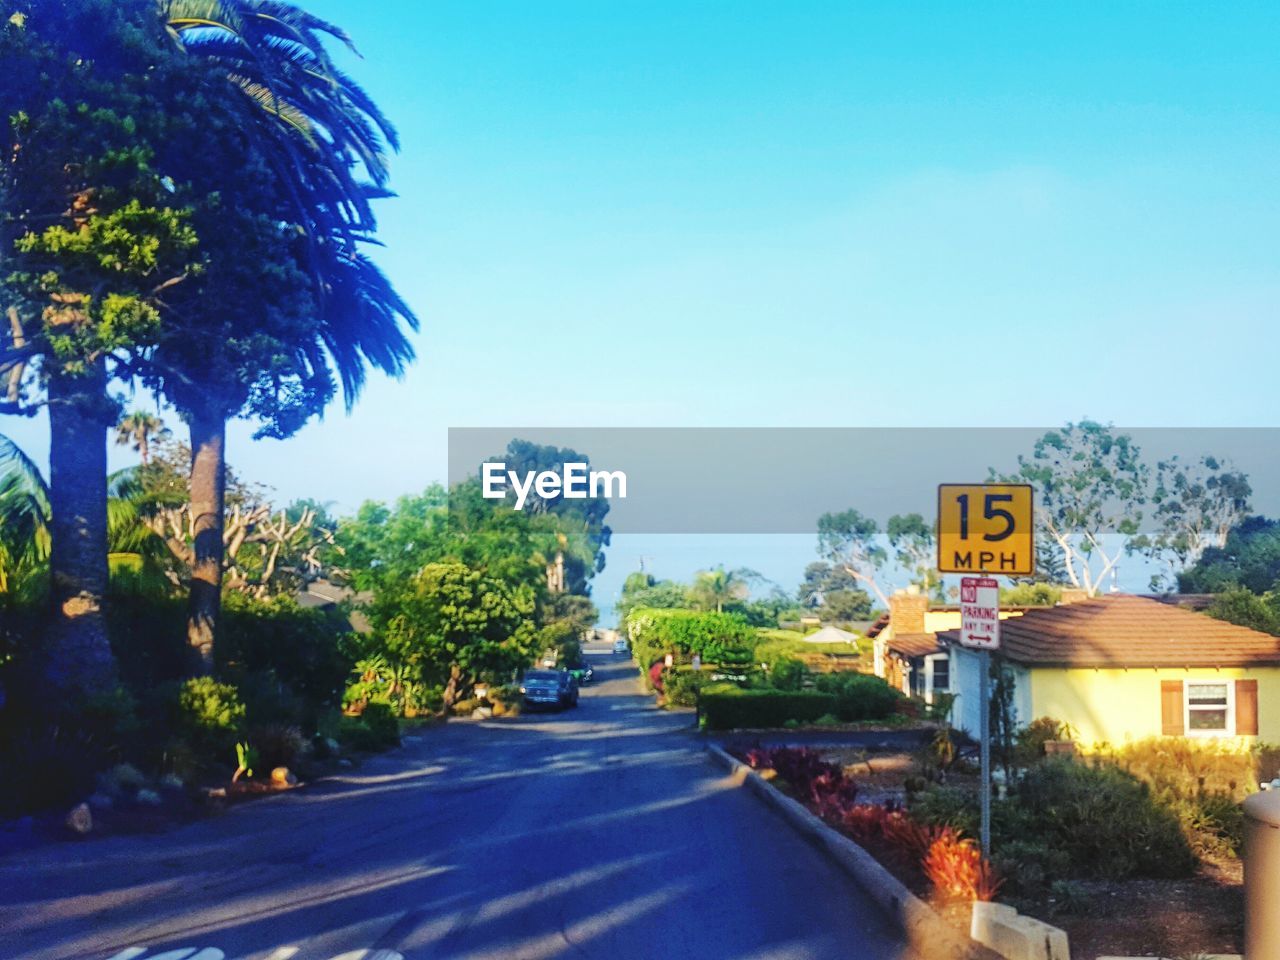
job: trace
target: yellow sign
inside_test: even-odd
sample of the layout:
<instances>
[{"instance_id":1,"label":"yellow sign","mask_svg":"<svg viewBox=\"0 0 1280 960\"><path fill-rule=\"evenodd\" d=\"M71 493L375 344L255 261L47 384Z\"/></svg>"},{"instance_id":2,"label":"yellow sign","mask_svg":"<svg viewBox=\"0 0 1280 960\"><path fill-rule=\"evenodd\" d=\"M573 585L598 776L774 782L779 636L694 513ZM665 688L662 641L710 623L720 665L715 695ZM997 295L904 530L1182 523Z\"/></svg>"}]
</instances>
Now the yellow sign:
<instances>
[{"instance_id":1,"label":"yellow sign","mask_svg":"<svg viewBox=\"0 0 1280 960\"><path fill-rule=\"evenodd\" d=\"M1034 555L1033 489L1030 485L1012 484L940 484L938 490L938 570L943 573L982 573L1015 576L1031 575L1035 572Z\"/></svg>"}]
</instances>

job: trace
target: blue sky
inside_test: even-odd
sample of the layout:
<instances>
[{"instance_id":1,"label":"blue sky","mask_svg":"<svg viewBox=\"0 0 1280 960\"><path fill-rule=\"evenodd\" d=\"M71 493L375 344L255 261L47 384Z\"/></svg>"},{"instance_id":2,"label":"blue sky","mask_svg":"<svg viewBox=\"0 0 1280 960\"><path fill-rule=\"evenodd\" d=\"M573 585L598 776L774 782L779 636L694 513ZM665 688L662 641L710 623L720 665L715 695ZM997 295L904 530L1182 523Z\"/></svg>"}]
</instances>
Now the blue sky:
<instances>
[{"instance_id":1,"label":"blue sky","mask_svg":"<svg viewBox=\"0 0 1280 960\"><path fill-rule=\"evenodd\" d=\"M445 429L481 425L1051 425L1086 415L1132 425L1273 425L1280 208L1280 10L1272 4L1128 4L376 3L316 0L308 8L349 28L365 59L344 61L399 126L404 146L391 171L399 199L382 204L382 263L423 319L418 363L401 383L374 379L352 417L337 409L289 442L250 442L248 427L233 434L230 454L240 473L275 486L282 498L309 495L349 510L366 497L391 498L445 477ZM42 424L2 417L0 428L42 458ZM787 552L770 574L794 583L804 557ZM718 544L691 565L737 561ZM610 574L635 566L620 548Z\"/></svg>"}]
</instances>

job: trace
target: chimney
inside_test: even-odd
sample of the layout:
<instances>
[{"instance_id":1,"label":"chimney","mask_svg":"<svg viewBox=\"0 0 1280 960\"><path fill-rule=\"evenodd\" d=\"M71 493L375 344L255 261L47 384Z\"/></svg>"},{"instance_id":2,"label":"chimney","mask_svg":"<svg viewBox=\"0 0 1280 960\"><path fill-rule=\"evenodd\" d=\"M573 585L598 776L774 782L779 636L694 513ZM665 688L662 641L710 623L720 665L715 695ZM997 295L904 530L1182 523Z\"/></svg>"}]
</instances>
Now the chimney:
<instances>
[{"instance_id":1,"label":"chimney","mask_svg":"<svg viewBox=\"0 0 1280 960\"><path fill-rule=\"evenodd\" d=\"M1085 589L1074 587L1067 587L1062 589L1058 605L1063 606L1083 601L1089 599L1089 594Z\"/></svg>"},{"instance_id":2,"label":"chimney","mask_svg":"<svg viewBox=\"0 0 1280 960\"><path fill-rule=\"evenodd\" d=\"M895 636L925 633L925 615L929 605L928 596L917 591L911 592L897 590L889 597L890 626Z\"/></svg>"}]
</instances>

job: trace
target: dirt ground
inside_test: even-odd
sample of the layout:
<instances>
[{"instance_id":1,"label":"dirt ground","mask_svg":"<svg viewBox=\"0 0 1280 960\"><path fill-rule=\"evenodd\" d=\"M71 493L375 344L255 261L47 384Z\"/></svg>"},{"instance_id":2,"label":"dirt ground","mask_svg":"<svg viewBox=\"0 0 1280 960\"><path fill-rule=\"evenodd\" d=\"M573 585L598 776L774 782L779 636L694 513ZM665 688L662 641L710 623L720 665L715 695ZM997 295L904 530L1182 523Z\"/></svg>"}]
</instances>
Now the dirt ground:
<instances>
[{"instance_id":1,"label":"dirt ground","mask_svg":"<svg viewBox=\"0 0 1280 960\"><path fill-rule=\"evenodd\" d=\"M1007 901L1023 912L1067 931L1073 959L1092 960L1101 955L1187 957L1205 953L1241 953L1243 935L1242 863L1238 860L1206 862L1196 876L1183 880L1082 881L1079 885L1086 897L1078 904L1058 904L1049 899ZM823 750L824 759L841 763L858 784L861 803L904 802L903 780L917 771L911 753L881 753L852 750ZM898 851L869 844L869 851L920 896L928 900L941 914L967 934L969 923L969 905L937 902L917 865L905 861ZM958 785L978 782L972 775L953 775L948 782Z\"/></svg>"}]
</instances>

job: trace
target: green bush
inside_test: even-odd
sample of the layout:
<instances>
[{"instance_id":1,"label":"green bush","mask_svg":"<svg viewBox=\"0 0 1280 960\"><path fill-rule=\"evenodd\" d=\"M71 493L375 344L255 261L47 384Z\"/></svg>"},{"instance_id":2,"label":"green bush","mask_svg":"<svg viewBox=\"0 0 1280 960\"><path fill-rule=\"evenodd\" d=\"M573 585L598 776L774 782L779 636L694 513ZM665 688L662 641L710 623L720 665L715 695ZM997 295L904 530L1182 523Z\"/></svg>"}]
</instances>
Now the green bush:
<instances>
[{"instance_id":1,"label":"green bush","mask_svg":"<svg viewBox=\"0 0 1280 960\"><path fill-rule=\"evenodd\" d=\"M911 795L909 802L909 811L912 817L923 824L933 826L950 826L970 836L977 836L980 814L976 793L958 787L932 786Z\"/></svg>"},{"instance_id":2,"label":"green bush","mask_svg":"<svg viewBox=\"0 0 1280 960\"><path fill-rule=\"evenodd\" d=\"M670 652L683 661L697 653L706 664L735 665L749 665L758 638L756 630L742 617L734 614L671 609L638 608L631 611L627 618L626 627L633 655L642 674L646 679L649 667Z\"/></svg>"},{"instance_id":3,"label":"green bush","mask_svg":"<svg viewBox=\"0 0 1280 960\"><path fill-rule=\"evenodd\" d=\"M691 707L697 705L700 692L716 683L711 679L712 673L708 668L697 671L685 667L666 670L663 675L663 681L666 700L669 705Z\"/></svg>"},{"instance_id":4,"label":"green bush","mask_svg":"<svg viewBox=\"0 0 1280 960\"><path fill-rule=\"evenodd\" d=\"M242 736L246 714L246 709L234 685L219 682L210 677L198 677L187 681L179 688L175 721L173 727L176 736L190 747L199 759L211 761L220 760L230 754L234 745Z\"/></svg>"},{"instance_id":5,"label":"green bush","mask_svg":"<svg viewBox=\"0 0 1280 960\"><path fill-rule=\"evenodd\" d=\"M812 691L783 691L771 689L718 689L713 692L704 688L700 702L701 712L709 729L718 730L749 728L780 728L789 721L812 723L828 714L836 713L837 699L834 695Z\"/></svg>"},{"instance_id":6,"label":"green bush","mask_svg":"<svg viewBox=\"0 0 1280 960\"><path fill-rule=\"evenodd\" d=\"M803 663L797 660L783 657L778 659L773 663L769 678L772 686L778 690L797 691L802 689L808 676L809 672Z\"/></svg>"},{"instance_id":7,"label":"green bush","mask_svg":"<svg viewBox=\"0 0 1280 960\"><path fill-rule=\"evenodd\" d=\"M359 717L342 716L340 724L338 739L352 749L373 752L384 750L399 744L400 740L399 724L389 704L371 703L366 705Z\"/></svg>"},{"instance_id":8,"label":"green bush","mask_svg":"<svg viewBox=\"0 0 1280 960\"><path fill-rule=\"evenodd\" d=\"M1177 817L1154 799L1148 786L1129 774L1109 765L1094 766L1065 759L1050 759L1029 769L1014 789L1008 802L999 804L1001 842L1033 836L1054 850L1063 852L1072 877L1123 878L1133 876L1164 878L1188 876L1195 868L1195 859L1184 837Z\"/></svg>"},{"instance_id":9,"label":"green bush","mask_svg":"<svg viewBox=\"0 0 1280 960\"><path fill-rule=\"evenodd\" d=\"M897 703L903 699L903 694L889 686L886 681L872 675L852 672L815 675L816 690L836 696L837 705L835 713L843 722L851 722L886 719L895 713Z\"/></svg>"}]
</instances>

